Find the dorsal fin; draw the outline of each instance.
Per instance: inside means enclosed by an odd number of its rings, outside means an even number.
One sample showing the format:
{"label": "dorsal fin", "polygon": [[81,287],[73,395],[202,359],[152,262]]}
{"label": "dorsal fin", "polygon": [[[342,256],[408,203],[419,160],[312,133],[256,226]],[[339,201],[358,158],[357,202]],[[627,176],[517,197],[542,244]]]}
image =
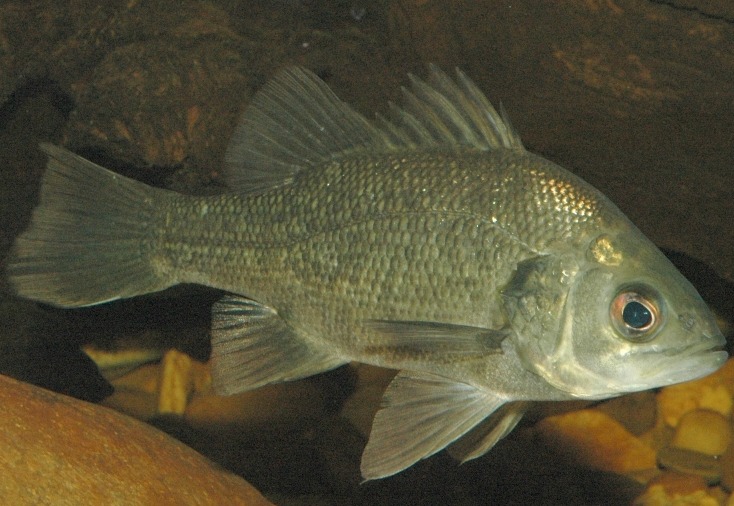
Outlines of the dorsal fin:
{"label": "dorsal fin", "polygon": [[233,189],[250,191],[288,183],[296,173],[328,159],[335,154],[363,147],[381,145],[381,134],[370,122],[337,97],[322,80],[306,69],[292,66],[280,72],[254,96],[232,138],[225,157],[227,168],[226,181]]}
{"label": "dorsal fin", "polygon": [[392,105],[389,119],[377,116],[383,131],[394,140],[394,144],[411,145],[426,147],[448,145],[463,145],[482,150],[507,149],[524,150],[522,142],[512,127],[503,108],[499,114],[486,97],[464,73],[456,69],[457,81],[455,82],[435,65],[431,65],[427,83],[410,74],[411,90],[403,89],[404,103],[402,108]]}
{"label": "dorsal fin", "polygon": [[240,191],[254,191],[289,183],[298,172],[345,153],[363,150],[372,153],[463,145],[482,150],[505,149],[523,149],[522,144],[503,112],[499,114],[474,84],[458,69],[456,82],[432,64],[427,83],[411,75],[411,91],[404,90],[404,104],[402,108],[392,105],[389,118],[378,117],[377,123],[370,122],[337,97],[322,80],[304,68],[292,67],[280,72],[254,96],[233,136],[226,154],[226,179],[231,188]]}

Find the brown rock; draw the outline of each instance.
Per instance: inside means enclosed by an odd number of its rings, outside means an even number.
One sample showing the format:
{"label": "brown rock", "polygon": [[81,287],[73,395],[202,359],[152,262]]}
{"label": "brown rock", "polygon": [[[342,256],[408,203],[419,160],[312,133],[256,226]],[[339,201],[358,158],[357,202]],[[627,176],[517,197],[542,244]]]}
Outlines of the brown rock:
{"label": "brown rock", "polygon": [[239,431],[257,430],[277,424],[281,426],[301,425],[304,419],[317,419],[324,415],[325,404],[324,393],[316,382],[308,380],[280,383],[229,396],[216,396],[211,387],[211,376],[208,364],[199,362],[172,348],[165,352],[162,360],[158,363],[143,365],[111,381],[115,392],[101,402],[106,406],[142,420],[150,420],[160,416],[173,415],[196,429],[214,426],[218,428],[236,426]]}
{"label": "brown rock", "polygon": [[730,445],[727,451],[721,457],[719,461],[722,470],[721,481],[721,486],[730,492],[734,492],[734,445]]}
{"label": "brown rock", "polygon": [[[728,280],[734,279],[734,230],[723,216],[732,216],[731,186],[724,156],[704,156],[706,149],[728,144],[726,139],[712,132],[730,133],[733,118],[724,118],[731,105],[732,41],[734,26],[727,16],[732,10],[731,0],[651,2],[636,0],[497,1],[477,0],[472,2],[396,0],[389,12],[394,40],[402,41],[402,50],[413,50],[421,61],[433,61],[447,68],[458,64],[495,101],[502,100],[526,145],[566,165],[603,191],[656,243],[706,261]],[[717,158],[725,164],[717,168]],[[657,200],[650,195],[666,196]]]}
{"label": "brown rock", "polygon": [[656,486],[661,485],[667,494],[674,494],[684,496],[693,494],[698,491],[706,491],[708,486],[706,481],[701,476],[685,474],[674,472],[666,472],[648,482],[648,489]]}
{"label": "brown rock", "polygon": [[655,394],[651,391],[643,391],[614,398],[598,404],[595,408],[607,414],[617,421],[633,434],[639,436],[655,427],[656,419],[656,407]]}
{"label": "brown rock", "polygon": [[236,426],[240,431],[260,429],[278,424],[282,426],[293,425],[303,425],[304,421],[317,419],[324,415],[324,395],[312,381],[305,380],[269,385],[253,390],[230,396],[219,396],[210,392],[199,395],[194,395],[187,406],[183,417],[193,428]]}
{"label": "brown rock", "polygon": [[734,391],[734,359],[730,358],[723,367],[714,373],[698,380],[670,386],[661,390],[657,398],[660,421],[672,427],[676,427],[681,417],[688,412],[701,408],[715,411],[726,417],[731,416],[733,403],[732,398]]}
{"label": "brown rock", "polygon": [[0,419],[3,429],[0,433],[0,503],[17,505],[34,504],[74,505],[81,504],[124,504],[271,505],[261,494],[241,478],[223,471],[191,449],[154,428],[108,409],[53,393],[0,375]]}
{"label": "brown rock", "polygon": [[682,474],[700,476],[708,482],[706,483],[714,484],[719,482],[721,478],[721,467],[719,461],[713,456],[691,450],[673,447],[666,447],[659,450],[657,454],[658,462],[661,468],[668,469]]}
{"label": "brown rock", "polygon": [[536,425],[542,440],[556,451],[572,458],[582,465],[605,471],[620,473],[629,473],[654,468],[656,464],[655,452],[628,431],[619,423],[604,413],[593,409],[586,409],[544,419]]}
{"label": "brown rock", "polygon": [[164,354],[161,366],[161,381],[158,406],[159,413],[181,415],[185,412],[188,401],[194,390],[193,370],[195,362],[190,356],[172,348]]}
{"label": "brown rock", "polygon": [[687,505],[706,506],[718,506],[719,502],[714,496],[709,493],[704,484],[700,483],[696,478],[692,478],[684,475],[664,475],[661,481],[651,482],[645,492],[633,502],[633,506],[683,506]]}
{"label": "brown rock", "polygon": [[717,412],[705,409],[700,409],[688,413],[681,418],[672,441],[673,445],[679,448],[687,449],[714,456],[722,455],[730,444],[732,437],[732,429],[727,419]]}

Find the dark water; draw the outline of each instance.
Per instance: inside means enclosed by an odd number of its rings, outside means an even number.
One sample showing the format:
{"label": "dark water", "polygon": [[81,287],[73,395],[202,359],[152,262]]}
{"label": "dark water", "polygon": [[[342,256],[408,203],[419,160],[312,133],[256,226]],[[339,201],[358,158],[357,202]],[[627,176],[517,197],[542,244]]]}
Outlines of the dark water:
{"label": "dark water", "polygon": [[[212,2],[204,6],[183,1],[174,13],[162,1],[154,24],[133,8],[98,7],[74,30],[62,28],[78,14],[49,3],[49,17],[57,19],[47,41],[33,31],[49,27],[28,25],[26,31],[6,29],[10,47],[0,87],[6,97],[0,111],[0,257],[27,223],[45,161],[36,148],[38,141],[66,142],[97,160],[152,183],[192,192],[215,191],[220,153],[248,96],[278,67],[294,63],[308,66],[329,82],[339,95],[365,113],[384,109],[387,99],[397,100],[407,72],[423,73],[428,60],[449,68],[460,65],[494,101],[503,101],[528,147],[582,175],[612,198],[652,239],[666,249],[724,320],[733,321],[734,282],[734,169],[732,92],[734,23],[726,22],[726,10],[710,16],[664,6],[619,2],[621,13],[607,6],[553,6],[529,1],[464,3],[411,1],[381,2],[283,0],[272,2]],[[349,371],[339,370],[315,381],[328,401],[321,417],[238,434],[196,430],[177,419],[158,419],[155,423],[244,477],[279,504],[626,504],[641,491],[632,480],[577,467],[534,441],[529,421],[482,459],[460,466],[442,453],[392,478],[360,485],[357,466],[364,438],[336,413],[354,385]],[[0,371],[79,398],[97,401],[109,394],[110,387],[78,347],[84,343],[136,343],[147,328],[156,330],[155,348],[177,347],[204,361],[207,357],[208,309],[218,294],[207,290],[182,290],[93,309],[61,311],[14,299],[0,279]],[[163,141],[184,130],[179,152]],[[115,134],[115,121],[123,118],[130,136]],[[175,83],[156,95],[157,84]]]}

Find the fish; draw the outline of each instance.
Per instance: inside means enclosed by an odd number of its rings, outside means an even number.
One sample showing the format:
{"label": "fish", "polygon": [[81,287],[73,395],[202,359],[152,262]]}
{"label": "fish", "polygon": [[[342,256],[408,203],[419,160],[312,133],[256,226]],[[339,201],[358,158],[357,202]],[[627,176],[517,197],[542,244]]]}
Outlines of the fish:
{"label": "fish", "polygon": [[401,103],[369,120],[339,99],[321,79],[302,67],[285,68],[252,97],[226,151],[223,175],[229,189],[213,196],[192,196],[149,186],[110,171],[63,148],[43,143],[48,163],[30,225],[16,240],[7,262],[7,275],[18,296],[69,309],[155,292],[180,283],[204,284],[228,293],[212,306],[211,363],[214,390],[226,395],[314,375],[354,361],[396,370],[375,416],[360,464],[364,480],[389,477],[444,449],[463,461],[481,456],[512,431],[532,402],[606,398],[690,380],[710,374],[725,362],[724,339],[703,299],[662,253],[606,196],[576,175],[525,148],[502,108],[498,112],[474,83],[457,68],[455,79],[432,65],[425,80],[411,75]]}

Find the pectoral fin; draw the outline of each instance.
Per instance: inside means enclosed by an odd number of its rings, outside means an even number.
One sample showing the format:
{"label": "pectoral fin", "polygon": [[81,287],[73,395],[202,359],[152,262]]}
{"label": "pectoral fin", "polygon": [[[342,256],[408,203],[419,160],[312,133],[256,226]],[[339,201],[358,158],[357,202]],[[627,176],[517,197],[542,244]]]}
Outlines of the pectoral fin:
{"label": "pectoral fin", "polygon": [[407,358],[434,355],[437,360],[477,357],[489,354],[501,353],[501,343],[508,335],[507,331],[439,322],[418,321],[370,320],[365,323],[370,332],[370,338],[364,351],[378,353],[389,352],[394,355]]}
{"label": "pectoral fin", "polygon": [[344,360],[315,349],[297,335],[273,309],[246,298],[228,295],[213,306],[212,325],[212,377],[215,391],[227,395],[234,394],[266,385],[305,377],[331,369],[343,364]]}
{"label": "pectoral fin", "polygon": [[465,434],[504,404],[506,400],[486,391],[436,375],[406,371],[401,371],[389,385],[384,395],[382,407],[376,414],[369,439],[363,454],[361,468],[362,476],[367,480],[389,476],[403,470],[417,462],[438,452]]}

